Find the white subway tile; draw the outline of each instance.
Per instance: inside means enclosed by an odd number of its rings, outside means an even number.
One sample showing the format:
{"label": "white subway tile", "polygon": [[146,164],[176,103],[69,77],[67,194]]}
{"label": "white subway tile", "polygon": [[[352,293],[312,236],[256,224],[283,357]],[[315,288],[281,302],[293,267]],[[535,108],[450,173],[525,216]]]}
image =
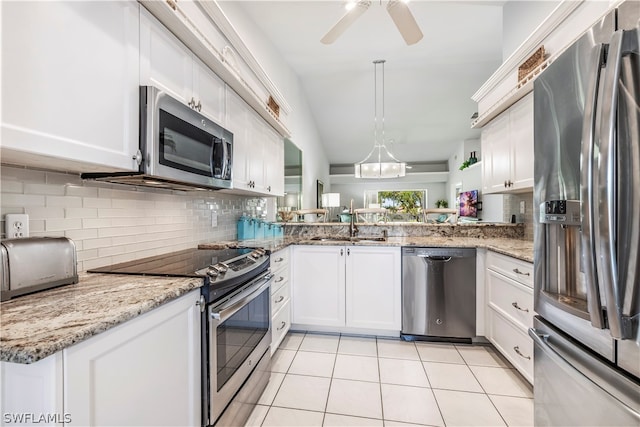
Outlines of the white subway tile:
{"label": "white subway tile", "polygon": [[82,220],[83,224],[83,228],[102,228],[111,227],[112,225],[112,221],[111,219],[93,218],[87,218]]}
{"label": "white subway tile", "polygon": [[110,257],[115,255],[119,255],[123,254],[127,252],[125,246],[111,246],[109,247],[102,247],[97,249],[98,255],[100,257]]}
{"label": "white subway tile", "polygon": [[112,225],[116,227],[129,226],[137,226],[142,227],[155,224],[155,218],[151,217],[128,217],[124,218],[112,218]]}
{"label": "white subway tile", "polygon": [[24,183],[24,194],[36,194],[47,195],[64,196],[64,187],[59,185],[55,185],[35,183]]}
{"label": "white subway tile", "polygon": [[61,219],[64,218],[64,209],[57,207],[26,207],[24,210],[26,214],[30,215],[30,219],[52,219],[57,218]]}
{"label": "white subway tile", "polygon": [[45,172],[41,171],[36,171],[28,169],[18,167],[6,166],[2,166],[1,172],[2,176],[2,179],[14,179],[23,182],[30,182],[45,183]]}
{"label": "white subway tile", "polygon": [[98,229],[98,237],[110,237],[121,236],[141,234],[139,228],[135,227],[112,227],[108,228],[102,228]]}
{"label": "white subway tile", "polygon": [[76,229],[82,229],[82,219],[45,219],[45,229],[47,232],[54,231],[62,231]]}
{"label": "white subway tile", "polygon": [[154,208],[154,204],[152,201],[144,200],[120,199],[112,199],[112,208],[125,209],[137,209],[135,210],[145,209],[149,208],[150,209]]}
{"label": "white subway tile", "polygon": [[0,209],[0,214],[4,219],[4,215],[9,214],[20,214],[25,213],[25,209],[19,207],[1,206]]}
{"label": "white subway tile", "polygon": [[87,238],[83,240],[84,249],[97,249],[102,248],[109,247],[113,245],[112,238]]}
{"label": "white subway tile", "polygon": [[114,263],[111,257],[104,257],[106,258],[101,258],[89,259],[81,261],[83,267],[80,267],[80,261],[78,264],[78,270],[82,272],[86,272],[88,270],[94,269],[102,267],[109,265],[114,264]]}
{"label": "white subway tile", "polygon": [[83,207],[88,208],[110,208],[111,206],[111,199],[105,198],[84,197],[83,200]]}
{"label": "white subway tile", "polygon": [[81,178],[78,174],[65,173],[51,172],[46,172],[46,183],[51,184],[63,186],[68,185],[82,185],[83,182]]}
{"label": "white subway tile", "polygon": [[88,187],[80,185],[65,185],[65,194],[68,196],[77,196],[82,197],[97,198],[98,193],[98,189],[94,187]]}
{"label": "white subway tile", "polygon": [[8,179],[2,179],[2,182],[0,184],[0,188],[2,193],[23,193],[24,184],[21,182]]}
{"label": "white subway tile", "polygon": [[33,236],[33,233],[40,232],[45,232],[45,220],[34,220],[30,218],[29,223],[30,231],[30,235]]}
{"label": "white subway tile", "polygon": [[97,238],[97,229],[81,229],[79,230],[71,230],[65,231],[65,236],[73,240],[82,240],[93,239]]}
{"label": "white subway tile", "polygon": [[97,214],[98,210],[95,208],[65,208],[65,218],[97,218]]}
{"label": "white subway tile", "polygon": [[96,249],[91,249],[89,250],[81,250],[77,251],[77,260],[79,261],[83,261],[91,259],[94,259],[98,257],[98,250]]}
{"label": "white subway tile", "polygon": [[76,208],[82,207],[82,198],[74,196],[46,196],[46,206],[55,207],[78,207]]}
{"label": "white subway tile", "polygon": [[142,216],[140,211],[134,208],[130,209],[120,208],[121,209],[109,208],[98,208],[98,217],[103,218],[113,218],[120,217],[120,218],[124,217],[133,218],[137,217]]}
{"label": "white subway tile", "polygon": [[6,194],[2,193],[2,206],[20,207],[33,206],[45,206],[45,196],[39,195],[13,194],[12,193]]}

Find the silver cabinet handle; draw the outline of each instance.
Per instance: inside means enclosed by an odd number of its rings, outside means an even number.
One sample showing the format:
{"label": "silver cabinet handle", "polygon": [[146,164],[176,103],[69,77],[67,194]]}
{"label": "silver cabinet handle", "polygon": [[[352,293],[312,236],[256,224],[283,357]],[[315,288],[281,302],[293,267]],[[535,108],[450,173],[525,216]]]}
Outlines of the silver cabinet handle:
{"label": "silver cabinet handle", "polygon": [[520,356],[525,359],[530,360],[531,360],[531,356],[526,356],[520,351],[519,346],[515,346],[514,348],[513,346],[514,351]]}
{"label": "silver cabinet handle", "polygon": [[344,250],[342,249],[340,249],[340,255],[343,256],[344,252]]}
{"label": "silver cabinet handle", "polygon": [[280,276],[273,282],[277,283],[282,282],[284,279],[284,277],[282,276]]}
{"label": "silver cabinet handle", "polygon": [[286,322],[284,321],[282,321],[280,327],[277,328],[277,331],[279,331],[283,329],[286,325]]}
{"label": "silver cabinet handle", "polygon": [[193,109],[195,106],[195,99],[192,97],[190,101],[188,102],[188,106]]}
{"label": "silver cabinet handle", "polygon": [[137,151],[133,157],[132,158],[136,163],[138,166],[141,165],[141,164],[143,160],[142,154],[140,150],[137,150]]}
{"label": "silver cabinet handle", "polygon": [[268,186],[267,189],[270,193],[271,191],[271,186]]}
{"label": "silver cabinet handle", "polygon": [[521,311],[525,312],[529,312],[529,309],[524,309],[519,306],[517,302],[513,302],[512,305],[515,308]]}
{"label": "silver cabinet handle", "polygon": [[206,303],[203,295],[200,295],[199,300],[194,304],[199,307],[200,311],[200,312],[204,312]]}
{"label": "silver cabinet handle", "polygon": [[517,268],[514,268],[513,271],[514,273],[526,276],[530,276],[530,274],[529,272],[525,272],[527,273],[521,271]]}
{"label": "silver cabinet handle", "polygon": [[348,247],[347,251],[347,255],[350,256],[350,250]]}
{"label": "silver cabinet handle", "polygon": [[284,296],[282,294],[275,302],[275,303],[279,303],[283,301],[284,300]]}
{"label": "silver cabinet handle", "polygon": [[284,261],[284,258],[281,257],[276,259],[275,258],[274,262],[277,263]]}
{"label": "silver cabinet handle", "polygon": [[197,104],[194,104],[194,109],[195,109],[199,112],[201,111],[202,105],[200,100],[199,99]]}

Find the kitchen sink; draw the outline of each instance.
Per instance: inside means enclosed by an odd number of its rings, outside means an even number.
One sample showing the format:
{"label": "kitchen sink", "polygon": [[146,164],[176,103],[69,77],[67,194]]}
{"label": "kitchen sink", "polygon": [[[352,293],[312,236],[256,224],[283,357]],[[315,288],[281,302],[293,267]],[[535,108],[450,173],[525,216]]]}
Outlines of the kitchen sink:
{"label": "kitchen sink", "polygon": [[386,237],[352,237],[354,238],[348,237],[328,237],[316,236],[309,239],[313,241],[330,242],[348,242],[371,241],[375,241],[382,242],[386,241]]}

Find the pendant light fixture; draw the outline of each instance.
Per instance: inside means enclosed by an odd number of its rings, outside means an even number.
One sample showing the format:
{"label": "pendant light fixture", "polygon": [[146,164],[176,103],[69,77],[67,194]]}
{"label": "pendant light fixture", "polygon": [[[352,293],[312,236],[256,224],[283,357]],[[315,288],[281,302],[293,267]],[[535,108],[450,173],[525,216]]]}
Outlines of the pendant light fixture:
{"label": "pendant light fixture", "polygon": [[[386,61],[382,59],[373,61],[374,67],[374,144],[373,148],[364,160],[355,164],[355,178],[393,178],[405,176],[406,170],[406,163],[396,159],[386,146],[385,142],[384,115],[384,65]],[[378,117],[378,66],[381,66],[382,71],[381,88],[382,95],[381,110],[382,113],[380,121]]]}

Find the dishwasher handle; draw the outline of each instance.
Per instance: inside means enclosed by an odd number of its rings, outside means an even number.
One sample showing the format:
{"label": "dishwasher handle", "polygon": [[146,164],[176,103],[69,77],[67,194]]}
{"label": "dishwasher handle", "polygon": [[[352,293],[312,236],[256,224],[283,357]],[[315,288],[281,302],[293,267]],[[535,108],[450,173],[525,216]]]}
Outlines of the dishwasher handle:
{"label": "dishwasher handle", "polygon": [[426,260],[445,263],[451,261],[453,257],[451,256],[435,256],[424,254],[418,254],[417,256],[425,259]]}

